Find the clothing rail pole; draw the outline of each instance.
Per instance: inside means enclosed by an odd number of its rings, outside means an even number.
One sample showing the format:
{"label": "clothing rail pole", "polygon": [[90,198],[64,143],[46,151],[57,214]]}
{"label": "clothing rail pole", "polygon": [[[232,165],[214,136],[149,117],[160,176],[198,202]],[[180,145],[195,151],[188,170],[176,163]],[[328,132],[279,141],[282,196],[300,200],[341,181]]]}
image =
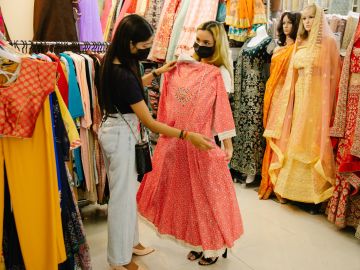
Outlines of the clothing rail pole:
{"label": "clothing rail pole", "polygon": [[14,41],[9,41],[9,44],[12,45],[38,45],[51,46],[55,45],[68,46],[84,46],[95,45],[93,46],[100,45],[110,45],[110,43],[108,42],[99,42],[93,41],[85,42],[81,42],[61,41],[40,41],[22,40],[12,40]]}

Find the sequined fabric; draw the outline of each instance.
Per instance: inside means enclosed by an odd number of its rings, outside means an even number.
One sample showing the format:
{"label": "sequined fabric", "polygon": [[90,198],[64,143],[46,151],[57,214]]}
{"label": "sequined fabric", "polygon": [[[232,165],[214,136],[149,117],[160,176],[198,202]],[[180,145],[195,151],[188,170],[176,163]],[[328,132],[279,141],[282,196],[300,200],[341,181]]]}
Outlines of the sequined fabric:
{"label": "sequined fabric", "polygon": [[234,118],[237,132],[237,136],[234,140],[234,153],[231,163],[231,167],[235,170],[248,175],[254,175],[261,173],[262,161],[266,143],[262,135],[264,130],[263,123],[263,109],[266,78],[264,70],[265,64],[270,62],[271,56],[267,51],[267,47],[273,40],[269,37],[264,39],[261,43],[254,47],[249,47],[245,43],[237,61],[235,78],[234,99]]}
{"label": "sequined fabric", "polygon": [[[153,158],[153,171],[145,176],[143,180],[137,195],[138,207],[140,214],[155,225],[160,234],[167,235],[197,250],[204,250],[206,256],[218,256],[217,252],[227,247],[232,247],[234,243],[243,233],[242,221],[231,177],[223,151],[217,147],[209,151],[200,151],[188,142],[177,138],[169,138],[164,136],[159,139]],[[166,74],[159,104],[158,120],[172,126],[182,129],[201,133],[209,137],[213,137],[212,129],[219,133],[235,129],[228,99],[219,69],[215,66],[199,63],[178,63],[177,68]]]}

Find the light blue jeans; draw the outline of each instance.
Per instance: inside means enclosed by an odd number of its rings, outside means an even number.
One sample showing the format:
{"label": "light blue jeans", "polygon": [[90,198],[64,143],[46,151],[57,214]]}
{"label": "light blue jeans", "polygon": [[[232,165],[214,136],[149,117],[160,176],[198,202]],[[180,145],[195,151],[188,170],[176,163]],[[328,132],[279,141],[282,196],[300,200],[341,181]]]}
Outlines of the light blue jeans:
{"label": "light blue jeans", "polygon": [[[137,185],[137,176],[135,156],[135,145],[137,141],[134,135],[127,124],[119,114],[115,114],[107,118],[102,124],[99,131],[99,140],[104,158],[109,183],[110,195],[110,199],[108,205],[108,261],[111,266],[118,266],[130,263],[132,256],[133,247],[139,243],[136,199]],[[129,124],[137,137],[139,136],[138,129],[139,121],[135,114],[124,114],[123,116]]]}

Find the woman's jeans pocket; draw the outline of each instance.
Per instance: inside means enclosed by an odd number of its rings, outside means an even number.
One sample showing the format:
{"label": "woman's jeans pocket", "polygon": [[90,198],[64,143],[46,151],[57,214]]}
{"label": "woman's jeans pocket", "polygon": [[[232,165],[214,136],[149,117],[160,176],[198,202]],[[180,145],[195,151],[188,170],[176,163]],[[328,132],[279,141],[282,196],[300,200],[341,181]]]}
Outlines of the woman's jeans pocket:
{"label": "woman's jeans pocket", "polygon": [[99,141],[101,145],[103,151],[106,156],[108,157],[118,150],[120,131],[120,127],[118,126],[106,127],[108,126],[104,126],[100,128],[99,135]]}

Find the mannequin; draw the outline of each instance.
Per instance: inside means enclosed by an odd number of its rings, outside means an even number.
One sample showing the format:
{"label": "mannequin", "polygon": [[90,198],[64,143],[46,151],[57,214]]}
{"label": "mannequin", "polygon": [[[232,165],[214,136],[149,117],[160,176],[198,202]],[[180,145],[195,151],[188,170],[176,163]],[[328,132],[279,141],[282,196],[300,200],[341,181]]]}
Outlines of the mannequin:
{"label": "mannequin", "polygon": [[279,102],[279,107],[269,114],[267,125],[264,135],[269,141],[274,152],[269,169],[269,173],[275,192],[285,199],[314,205],[312,213],[316,213],[320,208],[320,203],[325,201],[331,197],[334,191],[335,175],[335,168],[333,150],[330,139],[329,125],[335,98],[336,88],[338,84],[340,69],[340,57],[333,34],[329,27],[323,10],[318,5],[311,5],[304,9],[294,52],[285,81],[278,98]]}
{"label": "mannequin", "polygon": [[[267,31],[266,29],[266,25],[261,25],[256,31],[256,36],[254,37],[249,41],[247,46],[250,47],[255,47],[261,43],[264,39],[268,37]],[[255,178],[255,175],[247,175],[246,180],[246,184],[250,184],[254,182]]]}
{"label": "mannequin", "polygon": [[266,26],[263,25],[256,29],[256,36],[244,44],[240,52],[237,62],[235,81],[234,100],[234,117],[238,136],[234,140],[234,154],[231,163],[231,168],[236,171],[246,175],[246,185],[254,182],[256,174],[260,174],[261,170],[261,162],[265,148],[265,141],[262,135],[263,131],[262,112],[266,79],[265,73],[266,63],[270,62],[272,51],[275,45],[267,33]]}
{"label": "mannequin", "polygon": [[256,31],[256,36],[254,37],[249,41],[247,46],[250,47],[254,47],[256,46],[266,38],[268,37],[267,31],[266,29],[266,25],[261,25]]}
{"label": "mannequin", "polygon": [[[266,128],[269,113],[281,106],[282,101],[278,99],[279,93],[281,93],[289,67],[290,60],[293,53],[296,38],[301,15],[300,13],[284,12],[281,17],[281,19],[277,27],[278,39],[277,43],[279,46],[274,49],[271,63],[269,80],[267,81],[264,99],[263,116],[263,122],[264,128]],[[270,180],[269,173],[269,168],[273,153],[268,139],[262,165],[262,178],[258,194],[260,199],[268,199],[272,193],[272,188],[273,186]],[[285,201],[278,195],[278,201],[284,203]]]}

